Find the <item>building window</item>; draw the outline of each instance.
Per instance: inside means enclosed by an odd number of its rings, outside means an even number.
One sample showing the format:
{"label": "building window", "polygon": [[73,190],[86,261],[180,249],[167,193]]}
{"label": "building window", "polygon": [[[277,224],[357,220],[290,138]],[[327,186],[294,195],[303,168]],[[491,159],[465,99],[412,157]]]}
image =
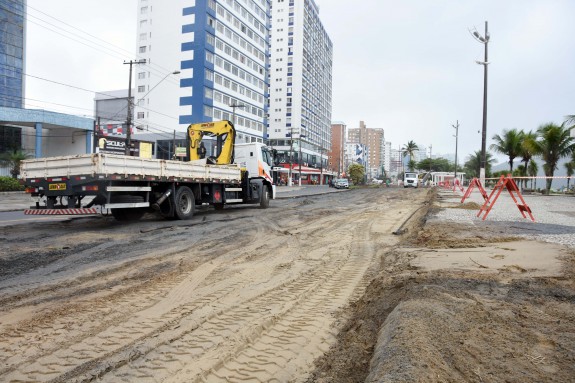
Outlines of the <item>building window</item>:
{"label": "building window", "polygon": [[206,43],[211,44],[209,45],[215,46],[215,37],[212,35],[208,33],[206,35]]}
{"label": "building window", "polygon": [[206,70],[205,75],[205,79],[209,81],[214,81],[214,72],[210,70]]}
{"label": "building window", "polygon": [[146,77],[146,73],[144,72],[139,72],[138,75],[138,79],[145,79]]}
{"label": "building window", "polygon": [[140,93],[145,92],[145,86],[141,85],[143,86],[138,86],[138,92]]}
{"label": "building window", "polygon": [[146,53],[146,48],[148,47],[144,46],[140,46],[139,49],[139,53]]}
{"label": "building window", "polygon": [[145,117],[145,113],[143,112],[138,112],[137,114],[137,118],[139,119],[143,119]]}

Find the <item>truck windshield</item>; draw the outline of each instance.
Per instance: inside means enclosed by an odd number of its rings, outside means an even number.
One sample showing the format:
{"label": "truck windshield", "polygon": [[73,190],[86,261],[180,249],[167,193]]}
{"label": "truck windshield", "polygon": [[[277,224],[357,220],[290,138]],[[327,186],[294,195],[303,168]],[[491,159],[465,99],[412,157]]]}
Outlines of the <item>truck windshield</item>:
{"label": "truck windshield", "polygon": [[266,162],[269,166],[273,166],[273,163],[272,156],[268,149],[262,147],[262,157],[265,163]]}

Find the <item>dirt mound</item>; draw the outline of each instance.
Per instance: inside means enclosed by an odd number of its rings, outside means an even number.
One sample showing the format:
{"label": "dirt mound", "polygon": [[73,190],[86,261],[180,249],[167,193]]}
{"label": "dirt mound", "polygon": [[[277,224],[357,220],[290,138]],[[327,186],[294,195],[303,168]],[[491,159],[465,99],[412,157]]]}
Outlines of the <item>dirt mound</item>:
{"label": "dirt mound", "polygon": [[571,330],[575,318],[575,253],[564,250],[562,271],[556,276],[533,277],[523,265],[510,271],[508,267],[486,270],[474,264],[476,270],[464,270],[447,267],[433,270],[425,270],[415,266],[418,249],[448,249],[444,258],[459,248],[463,254],[470,248],[486,246],[517,239],[497,229],[481,231],[480,235],[465,225],[439,222],[427,223],[425,217],[418,217],[408,226],[411,234],[394,250],[382,255],[380,272],[367,288],[364,296],[350,306],[347,320],[338,336],[338,342],[319,360],[308,382],[445,382],[466,381],[471,382],[572,381],[575,374],[575,333]]}

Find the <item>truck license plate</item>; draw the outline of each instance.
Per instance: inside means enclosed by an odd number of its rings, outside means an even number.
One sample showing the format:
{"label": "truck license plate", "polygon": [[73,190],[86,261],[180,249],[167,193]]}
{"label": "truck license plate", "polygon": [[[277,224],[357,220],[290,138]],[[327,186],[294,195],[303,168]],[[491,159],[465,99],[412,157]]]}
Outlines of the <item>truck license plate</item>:
{"label": "truck license plate", "polygon": [[66,183],[57,183],[55,184],[49,184],[49,190],[53,191],[54,190],[66,190]]}

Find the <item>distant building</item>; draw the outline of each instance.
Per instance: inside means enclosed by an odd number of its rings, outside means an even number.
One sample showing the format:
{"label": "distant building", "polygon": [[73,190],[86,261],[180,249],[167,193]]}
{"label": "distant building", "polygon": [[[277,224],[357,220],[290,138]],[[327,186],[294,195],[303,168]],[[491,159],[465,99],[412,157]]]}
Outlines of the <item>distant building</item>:
{"label": "distant building", "polygon": [[26,4],[26,0],[12,0],[8,1],[3,1],[0,8],[0,19],[2,22],[0,25],[0,106],[16,108],[24,108],[25,102],[25,77],[22,72],[25,67],[25,58]]}
{"label": "distant building", "polygon": [[345,154],[346,132],[346,127],[345,123],[341,122],[335,122],[331,124],[331,148],[328,152],[328,169],[340,175],[346,171],[344,162]]}
{"label": "distant building", "polygon": [[359,164],[363,166],[365,170],[365,174],[368,175],[371,173],[368,167],[369,161],[369,151],[366,145],[359,143],[349,143],[349,142],[345,144],[345,169],[346,175],[348,169],[351,164]]}
{"label": "distant building", "polygon": [[391,142],[387,141],[384,142],[384,143],[383,164],[385,172],[388,177],[390,176],[391,166]]}
{"label": "distant building", "polygon": [[352,128],[348,129],[348,137],[347,141],[350,143],[360,143],[366,146],[369,153],[369,162],[366,166],[369,176],[373,178],[379,176],[382,172],[382,165],[384,165],[385,147],[384,130],[380,128],[367,128],[364,121],[360,121],[360,128]]}
{"label": "distant building", "polygon": [[289,153],[292,139],[301,142],[301,160],[298,152],[293,157],[296,162],[306,163],[314,167],[326,167],[331,142],[332,70],[333,50],[332,43],[320,19],[319,9],[314,0],[298,1],[272,0],[273,6],[271,10],[271,38],[269,100],[269,144],[282,153]]}

